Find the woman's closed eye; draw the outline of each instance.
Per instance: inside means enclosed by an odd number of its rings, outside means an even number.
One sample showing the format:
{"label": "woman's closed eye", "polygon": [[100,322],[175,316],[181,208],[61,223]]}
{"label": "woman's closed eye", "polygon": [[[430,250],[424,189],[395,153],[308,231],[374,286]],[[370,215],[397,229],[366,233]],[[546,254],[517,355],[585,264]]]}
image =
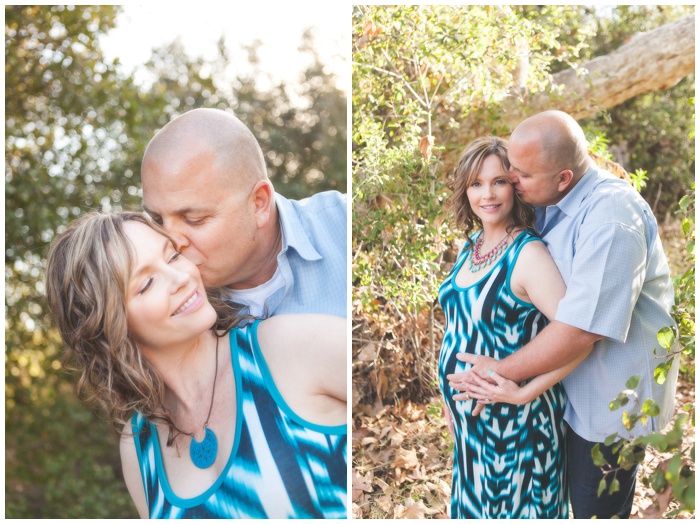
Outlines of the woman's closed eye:
{"label": "woman's closed eye", "polygon": [[153,282],[153,277],[149,277],[144,285],[138,292],[139,295],[145,293],[151,286]]}

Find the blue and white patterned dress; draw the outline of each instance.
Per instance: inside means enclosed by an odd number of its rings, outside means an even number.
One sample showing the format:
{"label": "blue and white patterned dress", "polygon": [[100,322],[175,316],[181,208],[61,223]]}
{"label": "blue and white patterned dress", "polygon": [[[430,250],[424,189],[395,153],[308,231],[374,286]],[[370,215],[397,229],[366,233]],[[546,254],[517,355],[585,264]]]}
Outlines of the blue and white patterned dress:
{"label": "blue and white patterned dress", "polygon": [[347,426],[320,426],[305,421],[292,412],[275,386],[257,342],[258,321],[243,328],[233,329],[229,334],[236,385],[237,410],[234,446],[227,464],[217,481],[201,495],[185,500],[173,494],[166,477],[155,427],[137,412],[132,419],[134,437],[150,518],[347,518]]}
{"label": "blue and white patterned dress", "polygon": [[469,364],[457,360],[456,355],[461,352],[487,356],[500,360],[521,348],[545,327],[547,320],[534,306],[517,298],[510,288],[511,273],[521,249],[526,243],[540,240],[533,233],[522,232],[486,275],[474,284],[464,288],[456,285],[455,276],[472,252],[467,243],[459,255],[451,272],[440,288],[438,297],[446,318],[446,326],[439,359],[440,388],[454,421],[455,441],[451,509],[451,518],[568,518],[568,501],[565,478],[565,438],[563,417],[567,399],[559,383],[525,406],[500,403],[488,404],[476,418],[470,415],[475,400],[455,402],[451,397],[458,392],[449,386],[445,375],[466,370]]}

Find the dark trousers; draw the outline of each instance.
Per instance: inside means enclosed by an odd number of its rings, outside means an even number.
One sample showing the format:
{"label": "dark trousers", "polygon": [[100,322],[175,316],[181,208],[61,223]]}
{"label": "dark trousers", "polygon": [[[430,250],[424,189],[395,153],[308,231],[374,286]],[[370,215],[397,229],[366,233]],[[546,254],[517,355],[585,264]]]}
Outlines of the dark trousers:
{"label": "dark trousers", "polygon": [[[571,428],[567,426],[567,456],[569,493],[575,519],[606,518],[614,517],[628,519],[630,515],[635,492],[636,476],[638,464],[628,470],[620,470],[616,472],[616,477],[620,484],[620,490],[609,496],[607,489],[598,497],[598,487],[603,475],[601,468],[593,463],[591,451],[596,443],[587,441],[576,434]],[[617,455],[612,452],[611,447],[600,444],[600,449],[608,463],[613,467],[617,467]],[[611,474],[606,477],[609,486],[613,478]]]}

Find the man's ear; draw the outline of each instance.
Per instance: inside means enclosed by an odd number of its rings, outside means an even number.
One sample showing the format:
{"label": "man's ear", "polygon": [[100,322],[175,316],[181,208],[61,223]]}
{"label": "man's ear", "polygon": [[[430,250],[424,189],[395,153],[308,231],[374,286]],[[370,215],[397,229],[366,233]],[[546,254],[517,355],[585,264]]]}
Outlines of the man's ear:
{"label": "man's ear", "polygon": [[251,193],[252,202],[254,207],[254,211],[258,228],[262,228],[266,226],[273,215],[274,203],[274,192],[271,183],[267,180],[260,180],[255,185]]}
{"label": "man's ear", "polygon": [[574,178],[573,172],[567,169],[562,171],[557,175],[558,179],[558,192],[564,192],[568,189]]}

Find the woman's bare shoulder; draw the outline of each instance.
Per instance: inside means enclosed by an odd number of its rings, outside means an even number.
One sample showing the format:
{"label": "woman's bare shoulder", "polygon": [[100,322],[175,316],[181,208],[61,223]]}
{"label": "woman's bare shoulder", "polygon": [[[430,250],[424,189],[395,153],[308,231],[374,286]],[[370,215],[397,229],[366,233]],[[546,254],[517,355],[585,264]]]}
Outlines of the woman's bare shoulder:
{"label": "woman's bare shoulder", "polygon": [[519,258],[524,260],[526,262],[536,262],[544,260],[552,260],[552,257],[546,245],[541,239],[536,237],[534,238],[523,246],[520,253]]}

